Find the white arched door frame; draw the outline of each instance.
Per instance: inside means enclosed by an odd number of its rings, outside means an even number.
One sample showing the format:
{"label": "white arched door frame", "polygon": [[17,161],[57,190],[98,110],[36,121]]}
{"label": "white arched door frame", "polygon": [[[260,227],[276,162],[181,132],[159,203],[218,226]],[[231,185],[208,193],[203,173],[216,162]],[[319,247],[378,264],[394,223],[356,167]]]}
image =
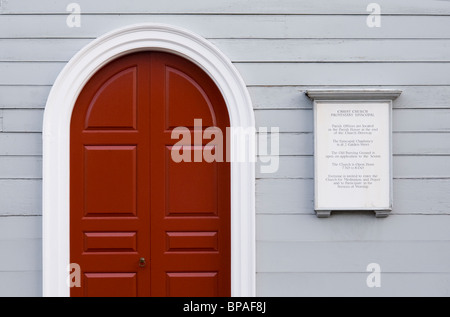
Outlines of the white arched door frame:
{"label": "white arched door frame", "polygon": [[[237,157],[240,151],[247,151],[255,147],[254,128],[254,116],[251,101],[245,84],[237,70],[226,56],[205,39],[181,28],[159,24],[140,24],[122,28],[107,34],[93,41],[74,56],[61,72],[52,88],[45,108],[43,134],[43,296],[70,296],[68,284],[70,251],[70,207],[69,185],[70,181],[70,126],[72,111],[79,94],[86,83],[99,69],[112,60],[129,53],[146,50],[155,50],[173,53],[190,60],[207,72],[222,92],[229,113],[231,128],[245,129],[248,138],[230,138],[231,157]],[[255,296],[255,179],[254,158],[231,163],[231,284],[232,296]]]}

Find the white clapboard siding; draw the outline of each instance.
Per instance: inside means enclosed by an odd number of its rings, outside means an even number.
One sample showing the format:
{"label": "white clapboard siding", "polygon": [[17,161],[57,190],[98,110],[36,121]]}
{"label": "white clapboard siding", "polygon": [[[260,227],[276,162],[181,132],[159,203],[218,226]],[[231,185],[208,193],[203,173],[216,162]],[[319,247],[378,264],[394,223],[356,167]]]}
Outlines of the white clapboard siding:
{"label": "white clapboard siding", "polygon": [[28,271],[6,272],[0,272],[0,279],[2,287],[0,287],[0,297],[38,297],[42,296],[42,271]]}
{"label": "white clapboard siding", "polygon": [[[42,215],[42,180],[36,179],[0,179],[0,215]],[[14,228],[13,226],[10,231]]]}
{"label": "white clapboard siding", "polygon": [[[450,132],[450,109],[394,109],[393,114],[393,132]],[[256,122],[258,127],[279,127],[281,132],[313,132],[313,111],[309,109],[279,109],[261,110],[257,109],[255,113]]]}
{"label": "white clapboard siding", "polygon": [[[230,58],[240,72],[251,94],[257,127],[280,127],[280,157],[271,161],[280,165],[274,174],[262,174],[259,161],[256,171],[257,296],[450,296],[450,229],[450,45],[450,1],[396,0],[381,0],[381,28],[367,28],[367,3],[356,0],[257,0],[216,0],[118,1],[75,1],[81,5],[81,28],[69,28],[66,23],[68,2],[56,0],[0,0],[0,255],[0,296],[42,296],[41,257],[42,219],[42,128],[43,110],[52,85],[61,70],[80,49],[98,37],[117,28],[143,22],[163,23],[183,27],[208,39]],[[326,219],[319,219],[314,215],[313,126],[312,101],[304,94],[308,89],[398,89],[404,92],[393,104],[393,138],[394,170],[392,215],[385,219],[377,219],[372,212],[339,212]],[[382,288],[368,288],[366,266],[372,262],[380,263],[382,270]]]}
{"label": "white clapboard siding", "polygon": [[[443,156],[394,156],[393,161],[393,178],[450,178],[450,154]],[[292,156],[268,157],[258,157],[256,172],[256,178],[314,178],[313,160],[313,156]],[[278,169],[270,173],[264,173],[262,166],[278,166]]]}
{"label": "white clapboard siding", "polygon": [[262,273],[271,272],[331,272],[348,273],[355,272],[364,273],[369,263],[375,262],[380,264],[383,273],[408,272],[412,273],[417,272],[441,272],[450,273],[450,268],[448,264],[450,260],[450,241],[416,241],[412,243],[408,241],[361,241],[291,242],[271,242],[263,241],[257,243],[257,271]]}
{"label": "white clapboard siding", "polygon": [[445,297],[450,296],[450,291],[448,286],[450,283],[450,273],[422,273],[418,272],[410,273],[381,273],[381,287],[368,288],[366,281],[371,272],[361,273],[293,273],[289,273],[258,273],[256,278],[257,288],[256,296],[265,297],[333,297],[337,296],[346,297],[431,297]]}
{"label": "white clapboard siding", "polygon": [[[258,214],[314,214],[314,187],[312,179],[258,179],[256,183],[256,207]],[[450,215],[450,201],[447,196],[450,191],[450,179],[395,179],[393,182],[393,207],[392,214],[423,214],[427,215],[442,214]]]}
{"label": "white clapboard siding", "polygon": [[15,109],[13,110],[9,109],[7,110],[3,110],[3,132],[42,132],[43,118],[43,110],[39,109],[21,109],[19,110]]}
{"label": "white clapboard siding", "polygon": [[[447,75],[450,71],[450,63],[425,63],[420,63],[235,63],[247,85],[382,85],[420,85],[425,83],[429,85],[450,85],[450,79]],[[66,63],[62,62],[0,62],[0,85],[51,85]]]}
{"label": "white clapboard siding", "polygon": [[0,156],[21,155],[42,155],[42,135],[39,133],[0,133]]}
{"label": "white clapboard siding", "polygon": [[38,86],[27,86],[19,85],[21,86],[11,85],[0,85],[0,108],[8,109],[10,108],[14,109],[21,108],[33,108],[44,109],[51,87],[50,85]]}
{"label": "white clapboard siding", "polygon": [[311,109],[313,103],[305,94],[307,90],[316,89],[384,89],[388,88],[402,91],[400,97],[396,99],[393,105],[394,108],[429,108],[433,109],[440,108],[450,108],[450,86],[354,86],[350,87],[344,86],[280,86],[265,87],[251,86],[249,90],[252,100],[254,109],[270,109],[291,108],[295,109],[302,108]]}
{"label": "white clapboard siding", "polygon": [[2,254],[0,265],[0,296],[42,296],[42,218],[38,216],[19,217],[15,216],[9,217],[0,216],[0,254]]}
{"label": "white clapboard siding", "polygon": [[[402,132],[400,133],[393,133],[393,155],[399,156],[400,155],[450,155],[450,134],[446,133],[434,132],[430,133],[426,132]],[[282,156],[294,156],[298,155],[302,156],[309,155],[313,155],[314,148],[313,141],[313,132],[304,133],[292,132],[278,133],[279,147],[279,154]],[[269,144],[276,141],[276,134],[258,134],[258,142]],[[271,154],[270,153],[258,153],[261,155]]]}
{"label": "white clapboard siding", "polygon": [[42,178],[42,157],[38,156],[0,156],[0,179],[38,179]]}
{"label": "white clapboard siding", "polygon": [[450,70],[450,63],[235,63],[237,67],[247,84],[252,85],[419,85],[423,84],[432,85],[446,85],[450,84],[450,78],[446,75]]}
{"label": "white clapboard siding", "polygon": [[[0,240],[0,252],[2,255],[2,261],[0,261],[0,272],[9,271],[25,271],[40,270],[42,261],[42,238],[35,238],[33,239],[10,239]],[[17,226],[16,230],[21,230],[23,229]]]}
{"label": "white clapboard siding", "polygon": [[[30,217],[24,217],[18,216],[16,217],[0,217],[0,241],[3,241],[11,239],[38,239],[42,237],[42,217],[38,216]],[[21,230],[16,229],[20,228]]]}
{"label": "white clapboard siding", "polygon": [[431,243],[435,241],[450,241],[450,217],[446,215],[391,215],[386,218],[376,218],[372,212],[343,212],[334,214],[329,218],[319,218],[314,215],[257,215],[257,241],[281,242],[286,241],[320,241],[324,242],[339,241],[426,241]]}
{"label": "white clapboard siding", "polygon": [[[135,0],[132,4],[118,0],[109,0],[107,6],[101,1],[78,0],[77,2],[81,7],[83,13],[133,13],[137,14],[148,13],[180,13],[185,14],[200,13],[209,14],[213,13],[224,14],[339,14],[367,14],[367,7],[368,3],[357,0],[341,0],[337,2],[333,0],[322,0],[319,5],[308,0],[260,0],[256,1],[242,0],[201,0],[181,1],[173,0],[159,1]],[[450,14],[450,6],[446,1],[394,0],[378,0],[377,2],[382,8],[382,14]],[[42,0],[38,2],[32,0],[10,1],[3,3],[2,12],[7,14],[54,13],[65,14],[67,3],[55,0]]]}
{"label": "white clapboard siding", "polygon": [[[210,42],[216,46],[234,62],[351,62],[372,62],[376,61],[389,62],[421,61],[446,62],[450,61],[450,39],[444,39],[320,39],[211,39]],[[66,62],[76,54],[79,50],[92,41],[92,39],[0,39],[0,61],[59,61]]]}
{"label": "white clapboard siding", "polygon": [[[312,102],[304,93],[309,89],[350,89],[346,86],[268,86],[249,86],[249,90],[252,100],[254,109],[282,109],[286,108],[293,109],[303,108],[312,109]],[[353,86],[349,88],[356,89],[360,88],[367,89],[384,89],[388,88],[403,91],[402,95],[393,104],[393,108],[407,108],[411,109],[420,108],[427,108],[431,109],[442,108],[450,108],[450,86],[389,86]],[[38,86],[23,85],[19,86],[9,85],[0,85],[0,108],[44,108],[51,87],[50,85]]]}
{"label": "white clapboard siding", "polygon": [[0,15],[0,38],[93,38],[117,28],[138,23],[150,22],[157,23],[164,23],[186,28],[207,38],[413,38],[432,38],[437,39],[444,38],[450,38],[447,31],[450,27],[450,16],[429,16],[425,15],[399,16],[386,15],[382,17],[382,27],[376,28],[367,27],[367,15],[223,15],[168,15],[148,14],[136,15],[132,14],[86,15],[81,15],[81,28],[69,28],[66,23],[68,14],[52,15],[43,15]]}

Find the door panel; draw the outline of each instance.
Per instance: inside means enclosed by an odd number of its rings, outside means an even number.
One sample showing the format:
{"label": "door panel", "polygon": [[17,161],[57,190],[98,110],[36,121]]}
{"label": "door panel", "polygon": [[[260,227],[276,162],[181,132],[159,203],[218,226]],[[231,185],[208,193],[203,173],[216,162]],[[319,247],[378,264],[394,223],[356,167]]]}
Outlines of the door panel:
{"label": "door panel", "polygon": [[[214,149],[219,145],[225,148],[227,143],[210,146],[210,139],[202,140],[201,131],[194,127],[194,119],[201,119],[203,129],[213,125],[225,133],[229,123],[227,109],[221,93],[205,72],[187,60],[167,53],[142,52],[121,57],[102,68],[84,87],[74,108],[71,125],[71,243],[71,262],[80,264],[82,273],[82,288],[71,288],[71,296],[230,296],[230,167],[228,162],[194,162],[194,152]],[[186,142],[186,151],[192,152],[192,162],[177,163],[172,160],[170,151],[179,140],[171,138],[172,129],[178,126],[187,127],[192,135],[191,141]],[[145,258],[146,266],[140,266],[140,258]]]}

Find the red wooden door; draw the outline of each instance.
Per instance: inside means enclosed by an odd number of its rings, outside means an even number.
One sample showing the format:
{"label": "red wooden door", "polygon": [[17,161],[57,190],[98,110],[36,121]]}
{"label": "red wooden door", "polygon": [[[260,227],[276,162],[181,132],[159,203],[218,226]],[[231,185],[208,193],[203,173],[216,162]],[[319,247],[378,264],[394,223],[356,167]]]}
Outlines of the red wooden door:
{"label": "red wooden door", "polygon": [[211,147],[211,140],[194,138],[194,119],[202,119],[203,129],[212,126],[220,128],[223,132],[225,149],[226,135],[225,131],[229,124],[228,112],[221,93],[207,74],[194,64],[180,57],[166,53],[152,52],[141,52],[122,57],[106,65],[93,76],[81,92],[74,109],[71,122],[70,261],[81,266],[81,287],[71,288],[71,296],[230,296],[230,165],[225,162],[194,162],[194,154],[191,162],[175,162],[171,157],[172,146],[180,140],[171,138],[172,129],[181,126],[187,127],[192,137],[183,150],[191,153]]}

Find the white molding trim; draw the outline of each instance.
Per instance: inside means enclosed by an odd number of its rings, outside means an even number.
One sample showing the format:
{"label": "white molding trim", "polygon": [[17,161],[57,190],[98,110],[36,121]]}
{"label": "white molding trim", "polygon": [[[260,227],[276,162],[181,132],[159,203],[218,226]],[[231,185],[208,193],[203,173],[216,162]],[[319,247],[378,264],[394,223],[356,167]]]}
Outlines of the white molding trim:
{"label": "white molding trim", "polygon": [[[240,75],[229,59],[207,40],[184,29],[163,24],[141,24],[125,27],[107,34],[93,41],[74,56],[62,70],[52,88],[45,108],[43,132],[43,296],[70,296],[70,291],[67,284],[70,253],[69,233],[70,227],[69,207],[70,147],[70,124],[73,107],[82,88],[93,75],[103,66],[115,58],[137,51],[150,50],[169,52],[179,55],[190,60],[207,72],[221,90],[229,112],[231,127],[240,127],[254,131],[255,124],[252,104],[245,84]],[[231,162],[231,294],[238,297],[255,295],[255,164],[253,159],[246,162]],[[241,149],[255,148],[254,134],[246,144],[232,138],[230,146],[231,157]]]}
{"label": "white molding trim", "polygon": [[352,89],[354,90],[346,89],[326,89],[322,90],[316,89],[318,90],[310,90],[306,91],[306,95],[313,101],[328,100],[346,100],[344,101],[353,100],[394,100],[400,96],[402,92],[401,90],[383,89]]}

